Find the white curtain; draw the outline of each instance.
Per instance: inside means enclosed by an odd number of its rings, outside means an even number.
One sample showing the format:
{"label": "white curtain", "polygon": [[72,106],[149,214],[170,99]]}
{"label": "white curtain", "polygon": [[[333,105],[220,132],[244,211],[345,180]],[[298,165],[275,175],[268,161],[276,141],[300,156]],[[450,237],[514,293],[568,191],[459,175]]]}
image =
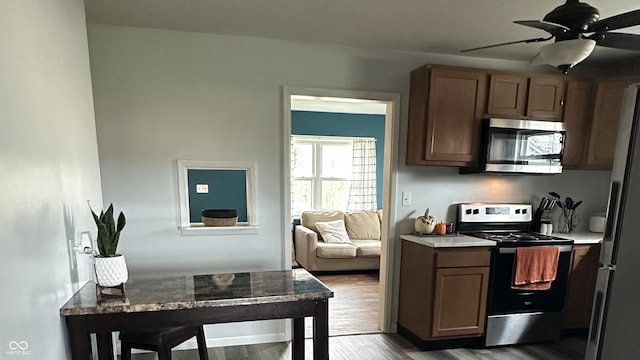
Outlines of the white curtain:
{"label": "white curtain", "polygon": [[348,203],[347,207],[349,211],[364,210],[377,210],[377,199],[376,158],[376,152],[375,139],[355,139],[353,142],[353,147],[352,168],[353,172]]}

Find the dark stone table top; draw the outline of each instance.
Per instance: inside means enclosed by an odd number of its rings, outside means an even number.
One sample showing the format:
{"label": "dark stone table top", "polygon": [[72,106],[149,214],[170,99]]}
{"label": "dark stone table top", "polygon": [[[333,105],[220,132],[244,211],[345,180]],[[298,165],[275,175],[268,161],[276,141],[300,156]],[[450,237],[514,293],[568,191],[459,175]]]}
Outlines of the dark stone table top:
{"label": "dark stone table top", "polygon": [[306,300],[326,299],[334,296],[330,289],[304,269],[223,274],[196,275],[148,278],[132,278],[127,282],[124,296],[101,297],[101,301],[97,300],[95,283],[91,281],[84,285],[60,310],[61,315],[66,316],[114,313],[124,313],[187,309],[203,307],[217,307]]}

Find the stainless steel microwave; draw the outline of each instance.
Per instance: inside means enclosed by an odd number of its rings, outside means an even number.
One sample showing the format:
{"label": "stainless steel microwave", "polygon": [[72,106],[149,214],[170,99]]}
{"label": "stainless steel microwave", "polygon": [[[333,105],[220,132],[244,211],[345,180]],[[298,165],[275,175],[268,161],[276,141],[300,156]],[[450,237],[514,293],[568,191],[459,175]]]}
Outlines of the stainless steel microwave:
{"label": "stainless steel microwave", "polygon": [[493,118],[483,119],[483,130],[480,153],[480,163],[478,167],[470,168],[461,168],[460,173],[480,172],[493,173],[553,174],[562,173],[562,159],[565,142],[566,124],[562,122]]}

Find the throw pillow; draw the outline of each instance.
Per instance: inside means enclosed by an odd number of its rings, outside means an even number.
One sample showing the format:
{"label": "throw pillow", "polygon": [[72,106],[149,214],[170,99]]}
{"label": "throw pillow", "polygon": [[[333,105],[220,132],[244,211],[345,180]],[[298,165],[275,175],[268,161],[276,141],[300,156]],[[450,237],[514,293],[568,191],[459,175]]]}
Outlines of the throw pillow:
{"label": "throw pillow", "polygon": [[380,240],[381,235],[380,228],[380,223],[378,213],[377,211],[359,211],[351,213],[345,213],[345,225],[347,233],[350,239],[365,240]]}
{"label": "throw pillow", "polygon": [[333,221],[341,219],[344,220],[344,215],[342,211],[321,210],[319,211],[304,211],[301,216],[301,224],[305,227],[319,234],[320,234],[315,224],[318,222],[326,222]]}
{"label": "throw pillow", "polygon": [[351,242],[346,231],[345,224],[343,220],[334,220],[336,221],[322,222],[316,222],[316,226],[320,233],[324,241],[328,243],[351,243]]}

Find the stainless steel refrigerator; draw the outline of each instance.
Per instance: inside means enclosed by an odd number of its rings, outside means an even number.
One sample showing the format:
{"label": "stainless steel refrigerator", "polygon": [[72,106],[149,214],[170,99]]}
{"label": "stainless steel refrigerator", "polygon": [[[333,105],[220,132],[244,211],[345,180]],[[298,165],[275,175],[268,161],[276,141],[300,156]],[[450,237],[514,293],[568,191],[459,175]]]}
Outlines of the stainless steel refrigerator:
{"label": "stainless steel refrigerator", "polygon": [[600,257],[601,266],[598,272],[595,296],[585,359],[615,360],[620,359],[640,359],[640,84],[636,84],[625,91],[613,166],[607,213],[607,219]]}

